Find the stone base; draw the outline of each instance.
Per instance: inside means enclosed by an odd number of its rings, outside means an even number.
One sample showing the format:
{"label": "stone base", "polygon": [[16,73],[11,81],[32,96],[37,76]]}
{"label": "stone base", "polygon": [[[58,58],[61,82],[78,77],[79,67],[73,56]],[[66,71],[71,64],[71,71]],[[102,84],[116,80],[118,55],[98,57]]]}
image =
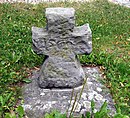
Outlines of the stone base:
{"label": "stone base", "polygon": [[[83,87],[83,86],[78,87],[73,89],[40,89],[37,84],[36,78],[38,77],[38,72],[35,72],[32,77],[31,76],[32,82],[29,84],[25,85],[24,90],[23,88],[24,103],[23,107],[24,107],[26,114],[28,117],[29,118],[44,118],[42,117],[46,114],[44,113],[50,112],[54,110],[57,110],[61,112],[61,113],[65,113],[67,110],[68,108],[68,114],[70,114],[70,112],[72,109],[73,103],[75,102],[75,105],[73,115],[77,117],[81,115],[81,114],[85,114],[86,111],[91,111],[91,100],[93,99],[95,102],[95,112],[100,109],[100,108],[104,102],[106,100],[108,104],[108,109],[110,109],[110,114],[112,115],[116,112],[113,101],[108,89],[99,82],[98,80],[102,78],[98,68],[96,67],[91,68],[89,67],[84,67],[84,72],[85,72],[87,76],[87,80],[84,86],[84,90]],[[82,95],[80,95],[80,94],[82,90],[83,89]],[[77,95],[77,98],[76,103],[75,100],[75,99]],[[72,100],[71,99],[72,96]]]}

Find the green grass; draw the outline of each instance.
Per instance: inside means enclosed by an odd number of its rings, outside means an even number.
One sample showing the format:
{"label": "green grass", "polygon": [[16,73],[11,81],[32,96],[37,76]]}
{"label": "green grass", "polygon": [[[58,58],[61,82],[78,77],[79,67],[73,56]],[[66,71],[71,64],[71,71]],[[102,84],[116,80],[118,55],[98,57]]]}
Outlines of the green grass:
{"label": "green grass", "polygon": [[5,104],[0,103],[0,109],[1,115],[12,110],[13,110],[18,100],[21,99],[20,94],[20,89],[25,79],[29,76],[31,69],[42,64],[43,56],[39,56],[35,54],[32,50],[31,31],[31,26],[45,27],[46,23],[45,18],[45,8],[50,7],[74,7],[76,11],[76,25],[82,25],[86,23],[89,23],[93,33],[93,50],[92,54],[88,56],[83,56],[85,55],[79,57],[81,62],[87,64],[93,64],[101,67],[104,73],[104,79],[103,81],[106,86],[110,88],[112,96],[115,101],[117,107],[121,109],[122,113],[128,115],[130,111],[130,60],[130,9],[125,7],[120,6],[109,3],[106,1],[102,0],[91,3],[80,4],[78,3],[52,3],[50,4],[46,3],[37,5],[23,4],[22,3],[18,4],[0,4],[0,96],[3,98],[7,98],[4,103]]}

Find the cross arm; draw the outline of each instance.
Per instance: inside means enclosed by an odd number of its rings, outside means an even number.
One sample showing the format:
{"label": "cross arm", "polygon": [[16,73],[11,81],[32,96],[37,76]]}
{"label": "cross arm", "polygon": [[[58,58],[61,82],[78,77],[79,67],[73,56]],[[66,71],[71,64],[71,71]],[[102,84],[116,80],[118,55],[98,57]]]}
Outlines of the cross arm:
{"label": "cross arm", "polygon": [[71,38],[72,36],[71,40],[72,44],[71,45],[72,49],[75,53],[76,54],[90,54],[92,50],[92,34],[91,30],[89,26],[89,24],[85,24],[85,25],[77,27],[76,26],[71,34]]}
{"label": "cross arm", "polygon": [[36,52],[38,54],[42,54],[47,55],[46,45],[47,37],[48,39],[48,34],[46,30],[44,28],[32,27],[32,36],[33,48],[34,52]]}

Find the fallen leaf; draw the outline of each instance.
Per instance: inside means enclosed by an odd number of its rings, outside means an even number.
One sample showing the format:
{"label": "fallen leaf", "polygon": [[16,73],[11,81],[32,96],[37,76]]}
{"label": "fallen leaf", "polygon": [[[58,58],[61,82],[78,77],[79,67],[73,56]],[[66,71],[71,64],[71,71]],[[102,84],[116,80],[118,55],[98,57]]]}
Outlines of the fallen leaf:
{"label": "fallen leaf", "polygon": [[127,41],[130,41],[130,38],[128,38]]}
{"label": "fallen leaf", "polygon": [[121,81],[120,83],[121,87],[124,87],[124,85]]}
{"label": "fallen leaf", "polygon": [[36,70],[40,70],[40,68],[36,67],[33,68]]}
{"label": "fallen leaf", "polygon": [[31,83],[32,81],[32,80],[25,78],[27,79],[23,79],[23,82],[27,83]]}
{"label": "fallen leaf", "polygon": [[116,44],[119,44],[119,42],[116,42]]}

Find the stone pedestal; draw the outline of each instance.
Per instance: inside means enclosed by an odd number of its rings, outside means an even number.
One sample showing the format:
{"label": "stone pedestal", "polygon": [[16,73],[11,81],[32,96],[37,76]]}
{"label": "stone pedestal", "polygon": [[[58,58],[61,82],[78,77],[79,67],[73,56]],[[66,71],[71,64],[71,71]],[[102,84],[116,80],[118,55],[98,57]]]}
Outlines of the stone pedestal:
{"label": "stone pedestal", "polygon": [[[23,92],[24,100],[25,102],[23,106],[28,117],[29,118],[44,118],[42,117],[46,114],[44,113],[50,112],[54,110],[57,110],[61,112],[61,113],[65,113],[67,110],[68,108],[68,114],[69,114],[72,108],[73,104],[75,100],[74,100],[76,96],[77,93],[77,99],[75,104],[77,104],[74,106],[78,106],[74,109],[73,115],[77,117],[81,115],[81,114],[85,114],[86,111],[90,111],[91,107],[91,100],[93,99],[95,102],[96,106],[95,111],[99,110],[102,105],[104,102],[106,100],[108,104],[108,109],[110,109],[110,113],[111,115],[115,113],[116,110],[115,109],[113,101],[108,89],[99,82],[100,79],[102,79],[102,77],[100,73],[99,74],[99,69],[96,67],[91,68],[89,67],[84,67],[84,71],[87,76],[87,80],[86,83],[83,89],[83,87],[83,85],[76,88],[74,88],[74,92],[73,91],[73,89],[40,89],[37,83],[38,72],[34,72],[32,77],[30,79],[33,81],[29,84],[25,85]],[[73,97],[71,101],[72,92],[73,93]],[[80,94],[82,90],[82,88],[83,90],[83,91],[81,95]]]}

